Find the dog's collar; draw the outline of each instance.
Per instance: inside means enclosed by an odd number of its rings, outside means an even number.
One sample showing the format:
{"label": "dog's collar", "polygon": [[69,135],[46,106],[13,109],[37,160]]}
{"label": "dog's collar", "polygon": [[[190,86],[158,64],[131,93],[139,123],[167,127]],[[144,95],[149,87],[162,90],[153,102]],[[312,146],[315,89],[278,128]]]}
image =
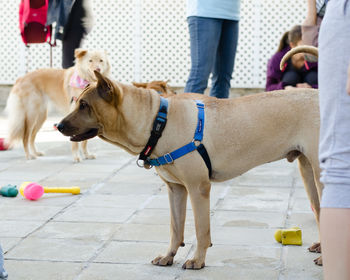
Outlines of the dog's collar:
{"label": "dog's collar", "polygon": [[[211,162],[208,154],[204,146],[201,142],[203,138],[204,124],[205,117],[204,112],[204,104],[202,101],[196,100],[196,104],[198,109],[198,120],[196,129],[193,140],[189,143],[182,147],[155,159],[150,159],[149,156],[152,152],[156,144],[161,136],[166,124],[167,119],[168,105],[168,100],[160,96],[160,106],[159,111],[153,124],[153,128],[151,132],[151,136],[142,152],[141,152],[137,161],[137,165],[141,167],[150,168],[153,166],[158,166],[173,163],[177,159],[195,150],[197,150],[205,162],[209,172],[209,178],[211,177],[212,171]],[[145,161],[143,165],[138,162],[141,160]]]}
{"label": "dog's collar", "polygon": [[77,71],[75,70],[70,79],[69,85],[72,87],[77,88],[84,89],[90,82],[84,79],[79,76]]}

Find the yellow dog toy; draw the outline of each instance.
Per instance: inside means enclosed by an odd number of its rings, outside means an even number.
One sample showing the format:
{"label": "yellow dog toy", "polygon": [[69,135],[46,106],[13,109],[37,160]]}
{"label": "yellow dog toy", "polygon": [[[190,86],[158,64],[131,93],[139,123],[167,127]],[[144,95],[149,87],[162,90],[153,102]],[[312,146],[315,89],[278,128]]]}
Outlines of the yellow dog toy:
{"label": "yellow dog toy", "polygon": [[302,245],[302,233],[300,228],[298,227],[292,227],[294,228],[286,229],[280,229],[276,231],[274,236],[275,236],[276,241],[283,244],[284,245]]}
{"label": "yellow dog toy", "polygon": [[30,200],[36,200],[40,198],[44,193],[64,193],[79,194],[80,192],[80,188],[78,187],[60,187],[52,188],[44,187],[36,183],[30,182],[25,182],[23,183],[22,183],[19,189],[20,193],[26,198]]}

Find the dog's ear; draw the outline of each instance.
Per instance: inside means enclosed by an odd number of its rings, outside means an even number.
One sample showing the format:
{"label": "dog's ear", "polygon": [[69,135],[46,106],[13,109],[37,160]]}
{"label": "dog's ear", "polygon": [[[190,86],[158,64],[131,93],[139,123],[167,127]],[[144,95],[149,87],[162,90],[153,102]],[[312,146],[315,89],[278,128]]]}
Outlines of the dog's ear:
{"label": "dog's ear", "polygon": [[77,49],[75,49],[74,54],[75,58],[79,58],[78,59],[86,55],[87,52],[88,51],[80,48]]}
{"label": "dog's ear", "polygon": [[97,79],[97,87],[98,93],[102,99],[103,98],[106,102],[111,103],[113,100],[113,93],[114,87],[112,81],[111,81],[100,73],[101,72],[95,71],[94,72]]}
{"label": "dog's ear", "polygon": [[147,88],[148,83],[144,83],[132,82],[132,83],[135,87],[142,88]]}

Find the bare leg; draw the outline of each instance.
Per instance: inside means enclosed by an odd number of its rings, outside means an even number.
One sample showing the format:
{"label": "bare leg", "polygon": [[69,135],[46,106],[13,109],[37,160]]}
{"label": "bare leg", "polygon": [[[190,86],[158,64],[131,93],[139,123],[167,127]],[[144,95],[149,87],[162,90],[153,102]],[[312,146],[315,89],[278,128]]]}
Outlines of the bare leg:
{"label": "bare leg", "polygon": [[168,182],[168,193],[170,205],[171,221],[170,231],[171,233],[171,239],[169,247],[167,252],[165,256],[159,256],[153,260],[152,259],[152,264],[157,265],[164,266],[173,264],[173,259],[177,252],[179,246],[184,246],[183,239],[184,241],[184,230],[186,214],[187,195],[187,191],[183,185],[176,184]]}
{"label": "bare leg", "polygon": [[322,208],[321,213],[321,236],[323,256],[324,274],[325,280],[331,280],[335,279],[340,280],[346,280],[350,279],[350,208]]}
{"label": "bare leg", "polygon": [[87,147],[87,140],[84,141],[83,142],[82,140],[81,145],[85,159],[94,159],[97,157],[94,155],[89,153]]}
{"label": "bare leg", "polygon": [[185,262],[182,267],[185,269],[202,269],[205,265],[205,260],[207,248],[211,246],[210,225],[210,190],[211,186],[210,182],[205,182],[200,185],[192,186],[188,188],[189,193],[194,214],[196,231],[197,243],[197,247],[193,259],[190,259]]}

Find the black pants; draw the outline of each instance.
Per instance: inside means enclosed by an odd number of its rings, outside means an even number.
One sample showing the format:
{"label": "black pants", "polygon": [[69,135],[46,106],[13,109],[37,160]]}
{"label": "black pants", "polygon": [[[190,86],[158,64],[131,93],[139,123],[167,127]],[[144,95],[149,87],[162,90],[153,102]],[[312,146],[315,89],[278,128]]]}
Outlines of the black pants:
{"label": "black pants", "polygon": [[306,83],[310,85],[310,86],[319,84],[318,83],[317,72],[317,70],[308,70],[310,71],[303,70],[299,70],[289,65],[288,66],[283,74],[282,81],[284,82],[284,86],[296,86],[296,84],[301,83]]}
{"label": "black pants", "polygon": [[64,29],[64,33],[62,43],[62,68],[68,68],[74,65],[74,53],[75,49],[80,47],[82,40],[86,33],[86,29],[83,25],[83,21],[82,21],[85,16],[85,11],[82,4],[83,0],[76,0],[74,3],[66,25]]}

